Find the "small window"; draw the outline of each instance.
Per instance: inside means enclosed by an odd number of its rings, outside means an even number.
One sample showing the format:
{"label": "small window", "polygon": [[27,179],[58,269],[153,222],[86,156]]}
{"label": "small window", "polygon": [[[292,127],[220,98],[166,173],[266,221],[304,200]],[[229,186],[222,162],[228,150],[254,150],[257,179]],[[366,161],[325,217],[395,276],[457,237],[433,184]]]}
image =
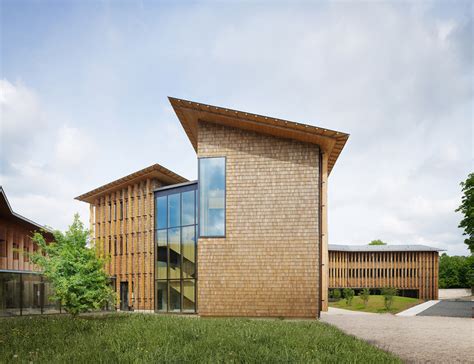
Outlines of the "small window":
{"label": "small window", "polygon": [[223,156],[218,158],[199,158],[199,226],[200,236],[205,237],[225,237],[225,206],[226,184],[226,160]]}
{"label": "small window", "polygon": [[18,252],[19,247],[18,243],[13,243],[12,248],[13,246],[13,252],[12,250],[13,255],[13,259],[16,260],[20,259],[19,258],[19,250]]}
{"label": "small window", "polygon": [[1,238],[0,239],[0,257],[7,257],[7,247],[6,240]]}

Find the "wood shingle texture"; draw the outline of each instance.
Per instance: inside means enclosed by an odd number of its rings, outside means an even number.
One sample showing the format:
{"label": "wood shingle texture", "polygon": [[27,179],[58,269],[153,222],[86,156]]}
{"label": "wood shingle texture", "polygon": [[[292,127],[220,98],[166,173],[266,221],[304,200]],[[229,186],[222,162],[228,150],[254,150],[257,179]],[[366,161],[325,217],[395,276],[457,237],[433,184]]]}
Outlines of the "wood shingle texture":
{"label": "wood shingle texture", "polygon": [[198,246],[198,311],[201,316],[317,317],[320,309],[319,257],[319,166],[320,160],[319,149],[316,145],[201,121],[198,126],[198,157],[226,157],[226,238],[200,238]]}

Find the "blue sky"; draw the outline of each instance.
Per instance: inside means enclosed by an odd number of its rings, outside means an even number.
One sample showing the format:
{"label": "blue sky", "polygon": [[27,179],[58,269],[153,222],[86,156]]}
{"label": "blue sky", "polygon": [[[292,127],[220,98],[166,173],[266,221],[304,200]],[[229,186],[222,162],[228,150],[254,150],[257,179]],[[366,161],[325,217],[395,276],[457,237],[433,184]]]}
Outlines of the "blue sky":
{"label": "blue sky", "polygon": [[1,1],[1,157],[0,179],[16,211],[50,227],[65,228],[77,210],[87,222],[88,207],[72,198],[99,185],[157,162],[188,178],[196,178],[196,159],[192,148],[168,102],[169,95],[335,129],[352,134],[330,177],[330,243],[361,244],[377,238],[393,243],[420,243],[446,248],[450,254],[467,254],[458,225],[460,216],[453,211],[460,202],[459,184],[473,168],[473,8],[469,2],[207,2]]}

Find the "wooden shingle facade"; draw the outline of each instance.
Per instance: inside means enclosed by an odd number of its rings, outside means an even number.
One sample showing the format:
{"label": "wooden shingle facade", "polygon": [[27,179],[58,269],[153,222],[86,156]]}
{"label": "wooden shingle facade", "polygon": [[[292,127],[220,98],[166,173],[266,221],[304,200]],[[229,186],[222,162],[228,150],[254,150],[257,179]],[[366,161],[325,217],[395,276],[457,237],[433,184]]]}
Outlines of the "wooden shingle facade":
{"label": "wooden shingle facade", "polygon": [[[182,100],[170,98],[171,104],[197,154],[199,169],[198,183],[191,182],[158,165],[142,170],[81,195],[76,199],[90,203],[90,223],[98,253],[108,256],[107,272],[114,281],[119,309],[124,310],[170,312],[195,312],[203,316],[303,317],[316,318],[327,306],[328,278],[327,189],[328,177],[348,138],[348,134],[284,120]],[[196,213],[194,221],[186,211]],[[193,259],[192,246],[198,249]],[[154,167],[156,174],[150,172]]]}
{"label": "wooden shingle facade", "polygon": [[419,299],[432,300],[438,299],[439,250],[421,245],[363,246],[329,245],[329,289],[340,289],[347,288],[360,289],[364,288],[377,289],[388,287],[393,287],[403,292],[414,293]]}

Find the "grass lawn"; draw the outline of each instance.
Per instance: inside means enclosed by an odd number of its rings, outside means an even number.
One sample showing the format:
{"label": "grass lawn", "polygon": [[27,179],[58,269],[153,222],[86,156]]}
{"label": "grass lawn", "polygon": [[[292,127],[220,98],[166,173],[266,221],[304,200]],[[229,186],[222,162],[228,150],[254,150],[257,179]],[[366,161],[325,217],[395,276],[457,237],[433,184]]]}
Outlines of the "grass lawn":
{"label": "grass lawn", "polygon": [[390,311],[386,311],[384,304],[384,297],[380,295],[371,295],[368,302],[367,307],[365,307],[363,302],[360,297],[357,296],[353,298],[352,305],[350,306],[347,305],[345,299],[341,299],[340,301],[336,302],[330,302],[329,305],[331,307],[360,311],[378,313],[397,313],[407,309],[418,304],[422,302],[422,301],[416,298],[411,298],[405,297],[395,296]]}
{"label": "grass lawn", "polygon": [[399,359],[360,340],[345,334],[333,327],[317,321],[302,321],[202,318],[137,314],[110,314],[99,316],[85,316],[75,319],[65,316],[20,317],[0,319],[0,363],[32,362],[97,363],[127,362],[206,363],[280,363],[284,362],[305,363],[349,362],[372,363],[401,363]]}

